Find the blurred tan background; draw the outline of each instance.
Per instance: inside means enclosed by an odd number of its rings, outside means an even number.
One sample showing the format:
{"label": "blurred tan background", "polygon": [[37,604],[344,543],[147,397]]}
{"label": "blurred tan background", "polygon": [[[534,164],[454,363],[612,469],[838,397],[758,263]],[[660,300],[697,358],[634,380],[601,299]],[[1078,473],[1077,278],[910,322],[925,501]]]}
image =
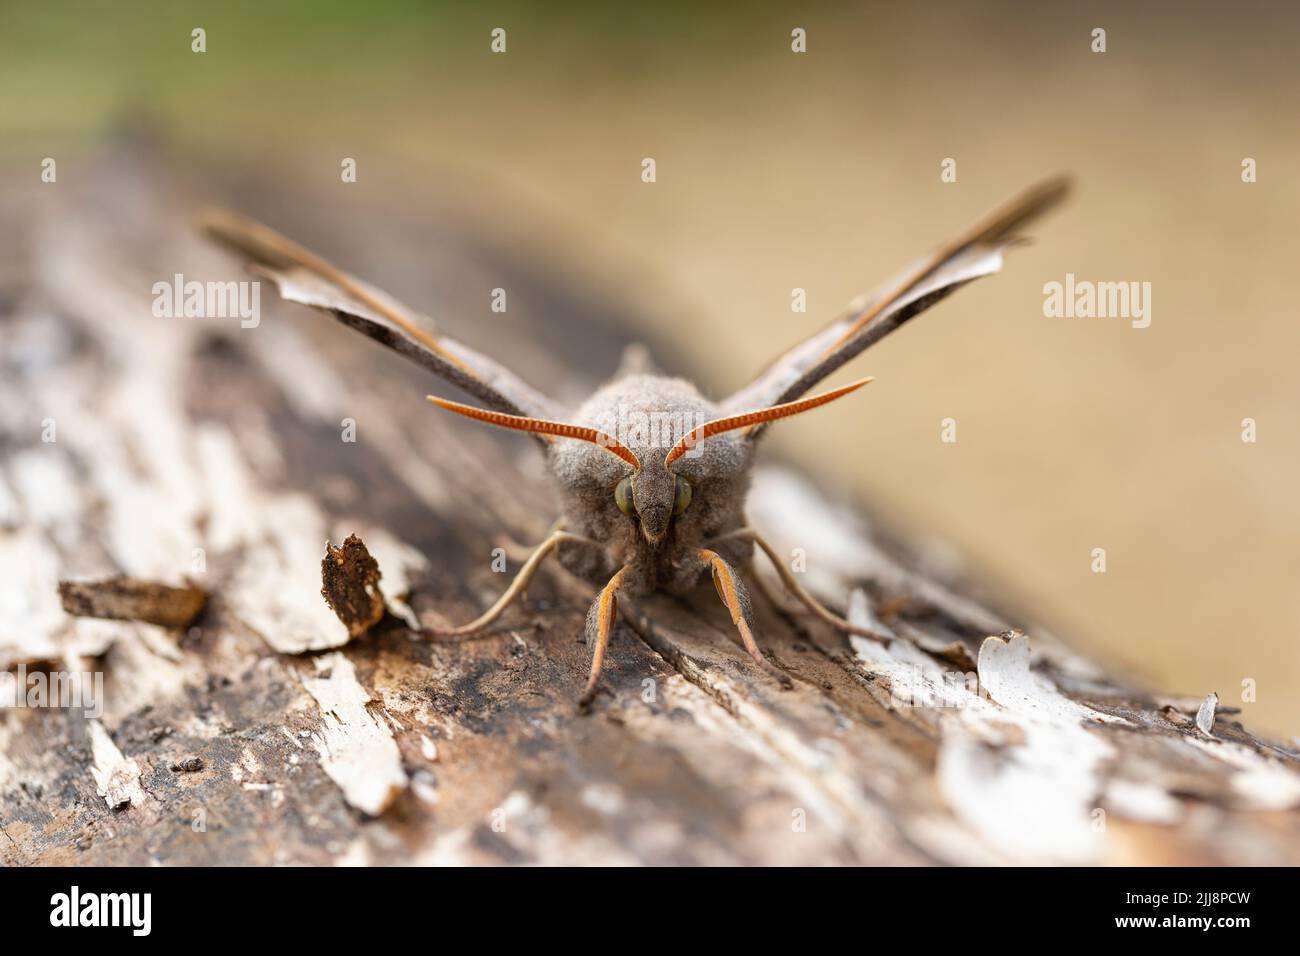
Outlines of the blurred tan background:
{"label": "blurred tan background", "polygon": [[[1300,10],[1280,3],[1039,5],[974,3],[701,9],[694,4],[550,10],[503,4],[458,8],[421,4],[144,4],[0,6],[0,161],[38,176],[41,157],[58,156],[61,180],[125,125],[148,124],[177,165],[308,185],[354,209],[359,228],[383,229],[366,211],[455,200],[507,240],[535,247],[648,316],[646,333],[718,395],[741,384],[775,354],[989,207],[1048,172],[1073,171],[1079,188],[1069,207],[1034,229],[1036,244],[1011,256],[1004,274],[971,286],[852,364],[836,381],[867,373],[878,379],[862,396],[772,431],[769,450],[857,492],[873,516],[1013,602],[1013,611],[1165,688],[1201,695],[1215,690],[1257,727],[1300,734],[1300,508],[1296,505],[1300,336],[1293,291],[1300,169]],[[1151,282],[1152,326],[1133,330],[1125,319],[1045,319],[1041,286],[1070,272],[1085,280]],[[340,158],[358,159],[358,183],[340,183]],[[491,28],[507,29],[508,53],[489,53]],[[808,313],[790,312],[792,288],[807,289]],[[641,158],[656,158],[658,182],[640,182]],[[807,29],[807,54],[790,52],[792,28]],[[957,419],[958,442],[940,442],[940,421]],[[1258,183],[1241,182],[1242,158],[1258,161]],[[192,28],[207,30],[207,53],[190,52]],[[957,183],[940,183],[940,162],[957,160]],[[1094,547],[1107,549],[1107,574],[1090,571]],[[1107,53],[1089,51],[1094,27],[1107,30]],[[1258,421],[1258,442],[1242,443],[1242,418]],[[448,328],[491,320],[484,316],[442,316]],[[1257,682],[1257,700],[1240,701],[1245,679]]]}

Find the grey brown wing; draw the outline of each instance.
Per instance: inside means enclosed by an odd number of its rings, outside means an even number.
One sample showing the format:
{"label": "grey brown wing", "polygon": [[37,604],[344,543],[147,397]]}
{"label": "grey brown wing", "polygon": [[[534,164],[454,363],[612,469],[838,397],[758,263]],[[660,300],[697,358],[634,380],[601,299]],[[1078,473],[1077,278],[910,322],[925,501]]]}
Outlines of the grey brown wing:
{"label": "grey brown wing", "polygon": [[1000,271],[1005,251],[1021,241],[1015,231],[1062,200],[1069,191],[1069,180],[1059,176],[1040,183],[985,218],[929,256],[918,261],[871,296],[857,301],[831,324],[778,357],[762,374],[722,402],[728,412],[738,412],[793,401],[880,339],[970,281]]}
{"label": "grey brown wing", "polygon": [[432,323],[381,291],[353,277],[266,226],[226,210],[210,210],[201,217],[201,227],[211,237],[249,261],[255,271],[274,282],[283,298],[331,313],[337,320],[399,353],[495,409],[508,414],[550,419],[561,414],[557,405],[498,362],[441,333],[430,331]]}

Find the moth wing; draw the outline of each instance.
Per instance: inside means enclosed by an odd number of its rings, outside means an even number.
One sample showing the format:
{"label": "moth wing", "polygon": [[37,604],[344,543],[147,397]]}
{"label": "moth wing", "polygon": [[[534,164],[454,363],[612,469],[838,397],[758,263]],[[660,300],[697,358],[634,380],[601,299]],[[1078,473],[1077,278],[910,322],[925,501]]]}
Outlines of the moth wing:
{"label": "moth wing", "polygon": [[433,322],[417,314],[387,294],[347,274],[273,230],[243,216],[223,210],[213,210],[202,215],[201,226],[207,234],[248,261],[254,271],[273,281],[283,298],[333,314],[337,320],[401,354],[498,411],[513,415],[550,419],[560,416],[560,407],[501,364],[446,335],[433,331]]}
{"label": "moth wing", "polygon": [[854,301],[846,312],[822,330],[782,354],[754,380],[722,402],[726,411],[737,412],[793,401],[877,341],[972,280],[1000,271],[1005,251],[1023,240],[1016,236],[1016,230],[1062,200],[1069,190],[1068,180],[1060,176],[1039,184],[988,216],[932,254],[919,260],[871,295]]}

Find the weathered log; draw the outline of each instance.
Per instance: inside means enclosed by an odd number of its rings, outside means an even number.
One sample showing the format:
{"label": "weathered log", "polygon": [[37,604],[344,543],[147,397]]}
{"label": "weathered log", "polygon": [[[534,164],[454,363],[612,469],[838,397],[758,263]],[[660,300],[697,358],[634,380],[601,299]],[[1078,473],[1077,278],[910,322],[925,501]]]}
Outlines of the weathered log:
{"label": "weathered log", "polygon": [[[763,568],[755,571],[776,598],[756,601],[758,640],[795,685],[787,692],[753,666],[707,586],[694,600],[627,600],[606,661],[605,688],[588,715],[575,708],[590,653],[579,641],[590,589],[551,566],[487,640],[441,644],[416,632],[417,621],[464,622],[505,586],[490,557],[503,540],[538,541],[554,516],[534,447],[423,410],[427,379],[332,323],[266,295],[256,329],[231,320],[155,317],[150,306],[154,281],[234,278],[234,264],[190,234],[185,193],[136,159],[116,157],[87,185],[20,199],[6,212],[0,292],[0,661],[10,673],[103,672],[102,715],[81,708],[15,707],[0,713],[0,857],[6,863],[982,863],[987,862],[1300,863],[1300,764],[1295,749],[1256,738],[1220,707],[1154,695],[1114,677],[1048,635],[1013,623],[915,569],[902,550],[875,538],[865,518],[797,473],[770,465],[756,476],[750,514],[785,554],[802,549],[807,588],[854,618],[898,635],[889,647],[845,637],[792,608]],[[456,297],[483,302],[482,289],[457,290],[464,262],[489,256],[540,304],[534,327],[504,315],[480,335],[517,351],[501,357],[543,382],[573,381],[567,399],[610,369],[618,345],[596,306],[568,294],[460,223],[447,221],[434,274],[457,334]],[[177,586],[191,578],[211,598],[179,644],[150,623],[70,618],[60,605],[57,581],[121,574]],[[297,211],[278,223],[379,281],[418,261],[382,244],[350,242],[341,216]],[[379,605],[368,573],[348,592],[366,626],[347,626],[322,599],[321,555],[355,531],[378,563]],[[587,342],[589,351],[561,377],[537,340]],[[381,210],[376,219],[418,228],[405,210]]]}

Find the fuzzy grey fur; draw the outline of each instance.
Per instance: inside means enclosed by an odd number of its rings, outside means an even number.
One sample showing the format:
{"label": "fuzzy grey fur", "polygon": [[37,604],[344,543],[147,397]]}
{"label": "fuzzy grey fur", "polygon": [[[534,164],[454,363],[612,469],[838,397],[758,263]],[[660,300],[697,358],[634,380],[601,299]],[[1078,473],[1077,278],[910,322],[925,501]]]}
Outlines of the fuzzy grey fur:
{"label": "fuzzy grey fur", "polygon": [[[623,588],[633,594],[662,590],[680,594],[691,589],[708,567],[694,554],[697,548],[710,546],[735,567],[747,565],[753,546],[743,539],[705,545],[712,538],[743,527],[753,443],[740,432],[729,432],[704,440],[675,462],[671,472],[662,465],[672,445],[694,426],[723,415],[718,406],[701,396],[692,383],[676,378],[634,374],[615,379],[592,395],[569,420],[616,437],[637,455],[643,467],[635,476],[632,467],[600,447],[581,441],[557,440],[547,451],[568,530],[603,543],[603,550],[574,545],[561,546],[558,557],[568,570],[593,583],[602,584],[623,564],[630,565]],[[620,479],[631,476],[636,515],[624,515],[615,504],[614,490]],[[683,514],[672,516],[677,474],[692,484],[692,501]],[[678,422],[678,427],[639,437],[627,422],[647,419],[655,414],[662,423]]]}

